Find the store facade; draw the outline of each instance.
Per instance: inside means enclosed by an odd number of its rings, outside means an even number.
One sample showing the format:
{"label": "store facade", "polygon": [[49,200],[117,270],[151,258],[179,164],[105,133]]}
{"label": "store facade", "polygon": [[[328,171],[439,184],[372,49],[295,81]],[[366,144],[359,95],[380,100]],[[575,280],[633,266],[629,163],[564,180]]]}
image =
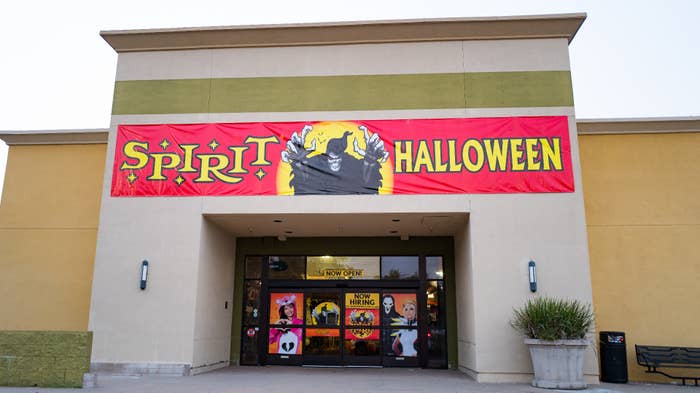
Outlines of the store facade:
{"label": "store facade", "polygon": [[[92,362],[95,370],[145,368],[147,372],[196,373],[232,364],[302,364],[458,367],[481,380],[527,380],[527,354],[508,324],[512,308],[530,296],[526,265],[533,259],[539,267],[540,292],[592,301],[567,45],[585,17],[580,14],[549,17],[386,22],[101,33],[119,54],[93,279],[90,330],[94,332]],[[132,265],[149,260],[148,289],[133,291],[126,284]],[[594,379],[598,369],[589,358],[586,371]],[[394,302],[393,318],[388,318],[383,303]],[[130,313],[104,313],[118,304]]]}
{"label": "store facade", "polygon": [[[455,368],[483,382],[527,381],[532,377],[528,353],[509,323],[513,309],[538,293],[593,302],[576,123],[567,48],[586,15],[549,16],[102,32],[104,39],[119,53],[112,118],[107,136],[87,329],[93,333],[91,359],[94,372],[189,375],[231,365],[309,365]],[[597,381],[598,369],[592,349],[587,354],[585,370],[588,381]],[[537,264],[537,292],[531,293],[527,264]]]}

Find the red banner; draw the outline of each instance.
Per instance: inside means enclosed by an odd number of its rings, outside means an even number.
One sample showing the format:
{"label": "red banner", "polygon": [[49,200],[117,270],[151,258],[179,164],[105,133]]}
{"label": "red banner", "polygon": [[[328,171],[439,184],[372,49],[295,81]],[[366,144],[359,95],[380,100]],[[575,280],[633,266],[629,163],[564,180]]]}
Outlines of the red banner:
{"label": "red banner", "polygon": [[249,195],[507,193],[573,192],[574,188],[567,116],[531,117],[303,122],[190,124],[184,125],[119,125],[117,135],[111,196],[204,196]]}

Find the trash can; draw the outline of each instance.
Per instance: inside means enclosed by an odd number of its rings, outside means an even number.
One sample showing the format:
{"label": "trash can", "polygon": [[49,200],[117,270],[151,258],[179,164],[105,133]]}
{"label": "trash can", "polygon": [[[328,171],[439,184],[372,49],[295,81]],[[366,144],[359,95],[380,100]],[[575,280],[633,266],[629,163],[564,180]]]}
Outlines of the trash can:
{"label": "trash can", "polygon": [[620,383],[628,383],[625,332],[616,332],[608,331],[599,333],[600,342],[601,381],[605,382]]}

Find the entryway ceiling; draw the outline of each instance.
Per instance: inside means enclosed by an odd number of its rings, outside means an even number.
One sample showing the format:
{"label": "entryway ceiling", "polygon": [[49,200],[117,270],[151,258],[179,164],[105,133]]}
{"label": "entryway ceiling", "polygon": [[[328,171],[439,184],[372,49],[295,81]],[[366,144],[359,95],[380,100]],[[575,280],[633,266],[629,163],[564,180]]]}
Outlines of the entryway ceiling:
{"label": "entryway ceiling", "polygon": [[466,226],[469,216],[465,213],[409,213],[396,214],[386,213],[379,214],[284,214],[280,215],[264,214],[252,214],[248,215],[232,214],[219,214],[205,215],[205,217],[236,237],[255,237],[272,236],[280,238],[299,237],[339,237],[350,236],[365,237],[388,236],[451,236],[460,231]]}

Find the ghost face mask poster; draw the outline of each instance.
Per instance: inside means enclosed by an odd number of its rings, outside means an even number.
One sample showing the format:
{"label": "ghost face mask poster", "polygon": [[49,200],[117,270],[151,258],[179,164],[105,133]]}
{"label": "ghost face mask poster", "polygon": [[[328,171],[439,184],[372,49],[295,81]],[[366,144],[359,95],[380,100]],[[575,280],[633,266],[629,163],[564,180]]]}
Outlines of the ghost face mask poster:
{"label": "ghost face mask poster", "polygon": [[384,292],[382,298],[382,304],[381,308],[382,322],[384,326],[384,336],[383,341],[385,355],[390,356],[417,357],[419,344],[418,340],[417,305],[415,293],[390,293]]}
{"label": "ghost face mask poster", "polygon": [[303,303],[303,293],[270,293],[270,321],[268,353],[272,354],[291,355],[300,355],[302,352],[302,327],[303,321],[300,317]]}

